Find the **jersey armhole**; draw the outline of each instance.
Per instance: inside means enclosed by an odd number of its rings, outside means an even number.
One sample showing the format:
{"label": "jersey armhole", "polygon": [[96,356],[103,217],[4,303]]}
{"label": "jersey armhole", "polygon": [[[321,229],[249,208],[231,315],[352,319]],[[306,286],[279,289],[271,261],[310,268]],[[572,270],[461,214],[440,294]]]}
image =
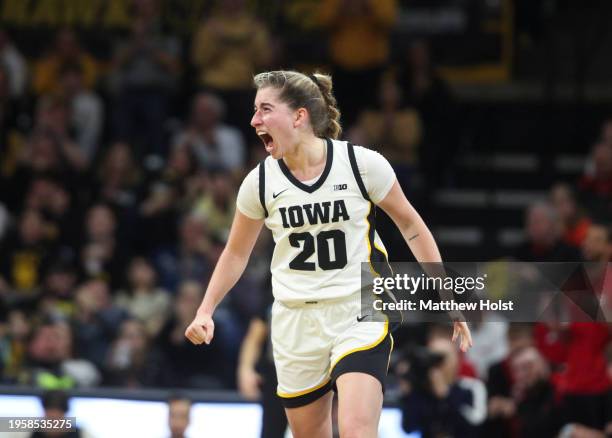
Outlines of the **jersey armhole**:
{"label": "jersey armhole", "polygon": [[264,214],[267,219],[268,215],[268,211],[265,204],[265,158],[259,164],[259,196],[260,202],[264,211]]}
{"label": "jersey armhole", "polygon": [[349,142],[347,142],[347,149],[350,163],[352,171],[358,186],[363,196],[367,201],[371,201],[366,189],[362,178],[360,174],[355,155],[354,146]]}

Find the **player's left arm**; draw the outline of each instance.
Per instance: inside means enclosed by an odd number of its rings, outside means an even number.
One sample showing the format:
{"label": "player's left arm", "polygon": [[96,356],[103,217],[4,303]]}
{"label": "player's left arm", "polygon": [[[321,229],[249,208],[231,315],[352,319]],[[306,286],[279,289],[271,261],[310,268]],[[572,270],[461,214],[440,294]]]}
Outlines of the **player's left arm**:
{"label": "player's left arm", "polygon": [[415,257],[421,263],[429,262],[434,263],[438,263],[442,262],[441,256],[432,234],[421,217],[407,199],[396,179],[387,195],[378,204],[389,216],[395,223]]}
{"label": "player's left arm", "polygon": [[[396,179],[388,193],[378,204],[389,216],[395,223],[418,262],[423,263],[441,263],[442,261],[440,253],[434,238],[431,232],[421,217],[407,199]],[[465,321],[455,321],[454,326],[453,341],[461,334],[461,350],[465,351],[472,346],[472,340],[469,328]]]}

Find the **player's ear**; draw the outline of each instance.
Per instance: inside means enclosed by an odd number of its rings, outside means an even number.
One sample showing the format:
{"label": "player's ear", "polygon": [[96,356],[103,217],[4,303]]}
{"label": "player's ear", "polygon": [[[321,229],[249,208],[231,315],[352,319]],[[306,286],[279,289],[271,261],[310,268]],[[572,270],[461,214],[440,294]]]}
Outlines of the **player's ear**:
{"label": "player's ear", "polygon": [[295,129],[296,128],[302,126],[308,119],[308,113],[306,109],[304,108],[300,108],[295,111],[294,117],[294,121],[293,125]]}

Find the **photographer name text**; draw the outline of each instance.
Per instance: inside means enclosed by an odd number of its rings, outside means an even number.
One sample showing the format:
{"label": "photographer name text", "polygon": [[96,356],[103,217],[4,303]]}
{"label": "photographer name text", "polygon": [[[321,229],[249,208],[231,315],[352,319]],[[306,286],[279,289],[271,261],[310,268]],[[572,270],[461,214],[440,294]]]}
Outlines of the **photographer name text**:
{"label": "photographer name text", "polygon": [[514,302],[509,300],[498,300],[494,301],[482,299],[474,302],[437,301],[433,300],[420,300],[417,302],[406,300],[400,300],[396,302],[385,302],[381,299],[373,300],[373,308],[378,311],[470,311],[510,311],[514,310]]}

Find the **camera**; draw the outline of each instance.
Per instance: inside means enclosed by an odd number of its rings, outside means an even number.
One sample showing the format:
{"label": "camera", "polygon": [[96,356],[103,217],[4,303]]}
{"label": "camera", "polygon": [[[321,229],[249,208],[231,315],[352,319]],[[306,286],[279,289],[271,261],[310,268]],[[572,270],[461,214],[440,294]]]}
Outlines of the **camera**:
{"label": "camera", "polygon": [[445,357],[442,353],[433,352],[427,348],[422,346],[410,345],[402,351],[400,360],[397,367],[399,378],[410,383],[412,389],[418,391],[431,392],[431,386],[429,374],[430,370],[439,366],[444,362]]}

